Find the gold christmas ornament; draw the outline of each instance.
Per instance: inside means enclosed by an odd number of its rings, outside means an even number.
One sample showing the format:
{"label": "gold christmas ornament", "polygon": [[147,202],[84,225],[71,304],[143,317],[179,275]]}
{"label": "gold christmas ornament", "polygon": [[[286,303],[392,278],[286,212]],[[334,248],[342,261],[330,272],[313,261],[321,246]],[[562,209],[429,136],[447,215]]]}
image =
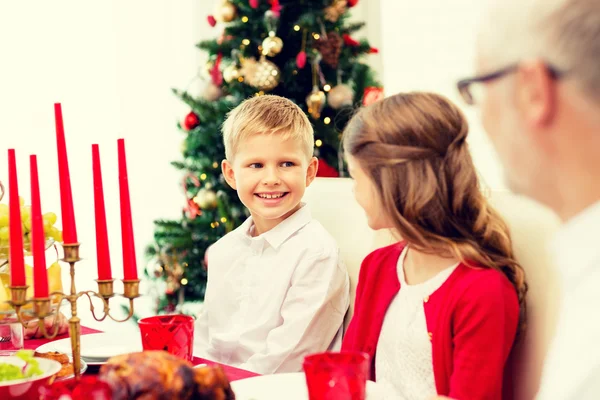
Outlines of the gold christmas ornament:
{"label": "gold christmas ornament", "polygon": [[229,1],[226,0],[216,4],[214,10],[213,15],[216,20],[220,22],[230,22],[234,20],[237,14],[237,10],[235,6]]}
{"label": "gold christmas ornament", "polygon": [[215,192],[211,190],[204,189],[200,189],[196,196],[193,199],[194,203],[196,203],[201,209],[208,210],[216,208],[218,205],[217,196]]}
{"label": "gold christmas ornament", "polygon": [[308,113],[315,119],[320,118],[321,112],[325,105],[326,101],[326,97],[323,91],[319,90],[318,86],[314,86],[310,94],[306,98],[306,103],[308,106]]}
{"label": "gold christmas ornament", "polygon": [[338,109],[343,107],[350,106],[353,104],[354,93],[353,89],[349,86],[345,84],[338,84],[330,90],[327,96],[327,102],[330,107],[334,109]]}
{"label": "gold christmas ornament", "polygon": [[261,90],[268,91],[273,89],[279,84],[281,73],[277,65],[270,61],[266,60],[264,54],[258,62],[246,61],[246,65],[244,66],[244,70],[246,73],[250,72],[250,75],[246,75],[246,81],[249,85]]}
{"label": "gold christmas ornament", "polygon": [[333,0],[332,4],[324,9],[324,13],[325,15],[325,19],[331,22],[337,22],[340,16],[346,12],[347,8],[347,0]]}
{"label": "gold christmas ornament", "polygon": [[238,79],[242,75],[236,64],[232,64],[228,66],[223,70],[223,77],[225,81],[225,82],[229,83],[233,81]]}
{"label": "gold christmas ornament", "polygon": [[262,45],[262,54],[267,56],[272,57],[280,53],[283,47],[283,43],[282,39],[276,36],[274,31],[270,31],[268,37],[263,40]]}

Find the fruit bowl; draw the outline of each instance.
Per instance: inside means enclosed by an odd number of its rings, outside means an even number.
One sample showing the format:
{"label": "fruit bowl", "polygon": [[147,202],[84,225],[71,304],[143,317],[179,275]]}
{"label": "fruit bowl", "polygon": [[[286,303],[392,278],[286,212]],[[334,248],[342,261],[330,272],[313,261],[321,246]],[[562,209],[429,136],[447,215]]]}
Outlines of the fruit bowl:
{"label": "fruit bowl", "polygon": [[[9,246],[4,244],[4,246],[0,245],[0,273],[4,272],[8,270]],[[30,250],[30,243],[26,239],[24,243],[24,257],[28,257],[32,256],[32,252]],[[50,238],[46,238],[45,249],[47,250],[54,246],[56,242],[55,238],[48,237]]]}
{"label": "fruit bowl", "polygon": [[[9,235],[10,231],[9,220],[10,209],[8,204],[1,202],[4,196],[4,187],[0,181],[0,267],[5,269],[8,262],[9,254]],[[25,198],[19,197],[20,212],[22,227],[24,255],[31,256],[31,239],[32,219],[31,217],[32,209],[31,205],[25,205]],[[46,241],[46,249],[50,248],[55,242],[62,242],[62,232],[55,226],[57,219],[55,212],[47,212],[42,215],[44,237]]]}
{"label": "fruit bowl", "polygon": [[[21,379],[0,382],[0,399],[35,399],[39,398],[38,389],[46,384],[55,374],[59,372],[61,368],[61,364],[57,361],[35,357],[43,374],[32,377]],[[1,356],[0,363],[5,363],[15,365],[22,368],[25,364],[23,360],[15,356]]]}
{"label": "fruit bowl", "polygon": [[[7,323],[16,317],[12,308],[7,302],[11,297],[11,293],[9,287],[10,282],[9,265],[0,268],[0,324]],[[61,265],[57,262],[53,262],[47,269],[49,289],[49,293],[57,292],[61,292],[63,288],[62,286]],[[27,264],[25,267],[26,285],[28,285],[27,294],[27,298],[33,298],[33,268]],[[23,316],[27,320],[33,317],[28,315],[28,311],[32,311],[32,304],[29,303],[22,308],[24,312]],[[52,307],[54,311],[60,298],[53,296],[52,301]]]}

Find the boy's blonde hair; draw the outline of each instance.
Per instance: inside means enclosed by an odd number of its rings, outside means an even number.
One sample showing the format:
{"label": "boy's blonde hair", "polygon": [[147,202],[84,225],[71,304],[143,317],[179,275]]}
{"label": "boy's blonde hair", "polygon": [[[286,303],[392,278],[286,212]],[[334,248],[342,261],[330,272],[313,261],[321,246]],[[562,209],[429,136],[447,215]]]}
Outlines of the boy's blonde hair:
{"label": "boy's blonde hair", "polygon": [[240,145],[245,139],[258,134],[281,135],[282,140],[290,139],[299,140],[303,151],[309,159],[313,156],[314,146],[314,134],[313,129],[305,113],[291,100],[275,95],[263,95],[250,98],[246,100],[229,112],[222,128],[226,156],[227,160],[232,160]]}

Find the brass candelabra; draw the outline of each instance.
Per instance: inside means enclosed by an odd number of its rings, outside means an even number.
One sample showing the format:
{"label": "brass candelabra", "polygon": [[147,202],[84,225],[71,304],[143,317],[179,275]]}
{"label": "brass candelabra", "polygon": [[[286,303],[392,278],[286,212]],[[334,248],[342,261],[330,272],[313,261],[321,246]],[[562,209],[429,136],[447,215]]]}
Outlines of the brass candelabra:
{"label": "brass candelabra", "polygon": [[[11,299],[10,304],[14,309],[19,322],[24,326],[28,325],[23,316],[24,312],[30,313],[22,308],[26,305],[32,303],[33,307],[32,314],[38,321],[39,328],[45,338],[50,339],[55,338],[59,330],[58,321],[60,306],[64,300],[69,302],[71,310],[71,316],[68,322],[75,378],[79,379],[81,372],[81,360],[80,356],[81,350],[81,328],[80,319],[77,315],[77,301],[84,296],[88,298],[92,315],[96,321],[104,321],[107,317],[117,322],[124,322],[130,319],[134,314],[133,300],[139,296],[139,279],[131,280],[123,280],[124,290],[122,297],[129,299],[129,313],[124,319],[118,319],[110,314],[109,300],[115,295],[113,288],[114,279],[106,280],[97,280],[98,286],[98,292],[90,291],[77,292],[75,284],[75,264],[81,260],[79,256],[79,243],[63,244],[64,257],[62,260],[70,265],[70,272],[71,284],[69,293],[57,292],[52,292],[48,298],[38,299],[27,299],[26,293],[28,286],[9,286],[11,293]],[[95,311],[95,307],[92,301],[93,296],[99,298],[103,304],[103,313],[98,317]],[[44,319],[50,316],[55,316],[52,327],[47,330],[44,323]],[[53,310],[52,303],[56,303],[57,307]]]}

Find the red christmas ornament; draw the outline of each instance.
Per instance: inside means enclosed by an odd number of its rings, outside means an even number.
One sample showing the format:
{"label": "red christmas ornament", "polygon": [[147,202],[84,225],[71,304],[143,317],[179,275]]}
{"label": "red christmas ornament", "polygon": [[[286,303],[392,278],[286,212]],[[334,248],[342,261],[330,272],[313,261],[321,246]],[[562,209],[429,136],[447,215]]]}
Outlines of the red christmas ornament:
{"label": "red christmas ornament", "polygon": [[347,6],[349,7],[353,7],[357,5],[358,1],[359,0],[347,0]]}
{"label": "red christmas ornament", "polygon": [[364,106],[367,106],[374,103],[375,102],[384,98],[384,95],[383,88],[377,87],[367,87],[364,91],[363,98],[363,102],[362,102]]}
{"label": "red christmas ornament", "polygon": [[379,50],[377,48],[373,47],[372,47],[369,49],[369,53],[372,54],[378,54],[379,52]]}
{"label": "red christmas ornament", "polygon": [[184,212],[188,218],[192,220],[196,218],[198,216],[202,215],[202,212],[200,208],[192,199],[188,199],[186,207],[184,207]]}
{"label": "red christmas ornament", "polygon": [[279,2],[279,0],[270,0],[271,4],[271,10],[275,13],[277,17],[280,17],[281,8],[282,8]]}
{"label": "red christmas ornament", "polygon": [[249,5],[254,9],[258,8],[259,4],[259,0],[249,0]]}
{"label": "red christmas ornament", "polygon": [[319,159],[319,163],[317,172],[316,176],[319,177],[328,177],[332,178],[339,177],[339,171],[335,168],[328,164],[324,159],[320,158]]}
{"label": "red christmas ornament", "polygon": [[212,69],[210,73],[211,75],[211,79],[214,85],[218,87],[222,85],[223,81],[223,77],[220,71],[220,66],[222,58],[222,53],[219,53]]}
{"label": "red christmas ornament", "polygon": [[305,51],[300,51],[297,56],[296,59],[296,64],[298,68],[302,69],[305,67],[307,59],[307,56]]}
{"label": "red christmas ornament", "polygon": [[213,27],[218,23],[213,15],[209,15],[207,18],[207,20],[210,26]]}
{"label": "red christmas ornament", "polygon": [[191,130],[198,126],[200,122],[200,121],[197,115],[192,111],[191,112],[187,114],[184,120],[183,124],[183,128],[187,131]]}
{"label": "red christmas ornament", "polygon": [[354,47],[359,46],[360,43],[354,39],[348,34],[343,34],[343,39],[346,46]]}

